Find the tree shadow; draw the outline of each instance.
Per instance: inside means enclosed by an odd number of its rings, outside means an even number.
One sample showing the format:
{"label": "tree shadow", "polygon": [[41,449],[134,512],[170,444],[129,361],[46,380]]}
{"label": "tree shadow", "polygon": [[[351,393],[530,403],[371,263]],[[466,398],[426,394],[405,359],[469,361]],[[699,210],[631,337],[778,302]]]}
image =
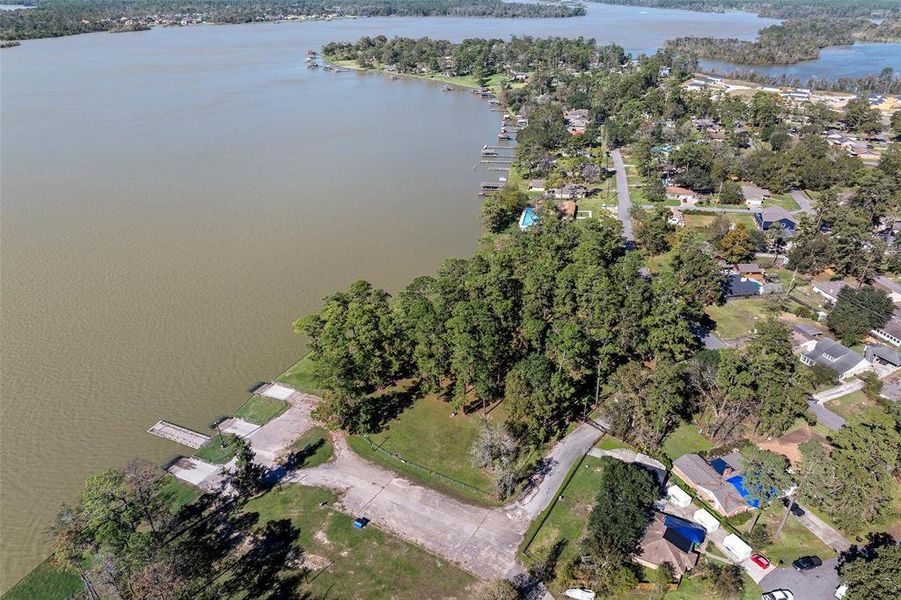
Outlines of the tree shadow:
{"label": "tree shadow", "polygon": [[262,530],[248,535],[244,541],[250,545],[230,566],[228,580],[221,586],[224,595],[242,595],[249,598],[290,599],[300,599],[300,589],[307,571],[300,564],[303,558],[303,550],[296,542],[300,531],[287,518],[267,522]]}
{"label": "tree shadow", "polygon": [[399,416],[403,411],[412,406],[416,399],[420,398],[422,385],[419,381],[406,388],[386,390],[379,394],[363,398],[357,406],[359,428],[361,432],[371,434],[381,432],[389,422]]}
{"label": "tree shadow", "polygon": [[319,439],[298,450],[294,451],[286,455],[281,461],[279,465],[271,469],[267,472],[263,482],[263,489],[267,490],[276,486],[290,473],[305,466],[307,461],[321,448],[325,445],[325,439]]}

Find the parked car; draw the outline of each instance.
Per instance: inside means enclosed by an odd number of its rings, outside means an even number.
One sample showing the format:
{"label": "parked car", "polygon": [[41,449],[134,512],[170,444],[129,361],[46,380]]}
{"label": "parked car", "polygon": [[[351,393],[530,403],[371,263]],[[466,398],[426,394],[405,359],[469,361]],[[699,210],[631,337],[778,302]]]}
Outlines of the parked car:
{"label": "parked car", "polygon": [[838,600],[842,600],[847,593],[849,586],[846,584],[842,584],[835,590],[834,597]]}
{"label": "parked car", "polygon": [[[800,517],[806,514],[804,510],[796,503],[792,502],[790,508],[790,512],[796,516]],[[784,497],[782,501],[784,506],[788,507],[789,499]]]}
{"label": "parked car", "polygon": [[762,568],[767,569],[770,565],[770,561],[766,558],[760,554],[755,553],[751,555],[750,560]]}
{"label": "parked car", "polygon": [[785,589],[781,589],[765,593],[762,595],[761,600],[794,600],[794,594],[789,590]]}
{"label": "parked car", "polygon": [[793,562],[792,565],[797,571],[806,571],[820,566],[823,564],[821,559],[815,556],[806,556],[798,559]]}

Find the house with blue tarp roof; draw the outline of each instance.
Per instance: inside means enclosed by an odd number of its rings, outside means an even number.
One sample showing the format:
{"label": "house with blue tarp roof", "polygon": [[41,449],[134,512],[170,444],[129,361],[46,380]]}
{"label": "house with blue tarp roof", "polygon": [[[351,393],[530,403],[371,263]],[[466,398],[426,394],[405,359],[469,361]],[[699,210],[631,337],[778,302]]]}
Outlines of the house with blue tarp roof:
{"label": "house with blue tarp roof", "polygon": [[645,531],[639,543],[639,550],[633,557],[635,562],[655,570],[664,563],[670,563],[677,578],[694,567],[700,555],[695,549],[705,541],[706,531],[699,525],[678,517],[657,512]]}
{"label": "house with blue tarp roof", "polygon": [[672,472],[697,492],[699,497],[706,501],[719,513],[727,517],[755,508],[747,499],[747,491],[741,486],[742,480],[740,476],[740,453],[735,452],[716,458],[708,462],[696,454],[687,454],[676,459],[673,463]]}

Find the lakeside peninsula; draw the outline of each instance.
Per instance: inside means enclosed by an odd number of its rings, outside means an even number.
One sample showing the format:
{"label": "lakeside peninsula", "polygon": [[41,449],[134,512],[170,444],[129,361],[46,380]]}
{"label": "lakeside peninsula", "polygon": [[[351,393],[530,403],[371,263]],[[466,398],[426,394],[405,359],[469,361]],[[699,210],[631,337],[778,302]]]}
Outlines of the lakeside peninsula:
{"label": "lakeside peninsula", "polygon": [[[900,548],[888,533],[898,528],[897,478],[900,416],[897,401],[883,396],[901,362],[883,343],[895,328],[901,262],[894,248],[901,196],[901,117],[893,100],[753,88],[696,74],[696,57],[670,48],[632,60],[619,45],[558,38],[448,41],[377,37],[325,45],[325,59],[492,89],[503,132],[516,136],[509,167],[482,200],[483,239],[472,257],[448,259],[431,275],[417,277],[395,294],[360,280],[323,298],[319,308],[294,322],[310,353],[273,381],[254,387],[254,395],[192,453],[168,465],[168,475],[143,462],[98,474],[50,526],[55,574],[73,586],[130,598],[183,598],[295,597],[341,590],[362,597],[467,597],[516,600],[530,593],[554,598],[573,588],[600,598],[645,598],[649,592],[701,600],[716,594],[757,596],[765,590],[816,587],[831,593],[844,584],[850,598],[892,598]],[[800,556],[818,556],[819,566],[791,569]],[[865,552],[850,546],[857,537],[867,540]]]}

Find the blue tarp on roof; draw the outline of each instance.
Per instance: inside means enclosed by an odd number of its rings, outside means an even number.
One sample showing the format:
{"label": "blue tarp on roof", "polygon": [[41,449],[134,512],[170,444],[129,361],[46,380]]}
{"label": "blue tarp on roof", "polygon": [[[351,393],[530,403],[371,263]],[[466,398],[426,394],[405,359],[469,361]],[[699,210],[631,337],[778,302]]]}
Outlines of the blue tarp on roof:
{"label": "blue tarp on roof", "polygon": [[[759,500],[751,498],[749,493],[743,484],[743,478],[741,475],[737,475],[726,480],[730,485],[731,483],[750,507],[759,508]],[[771,488],[769,495],[772,498],[778,496],[779,493],[777,489]]]}
{"label": "blue tarp on roof", "polygon": [[664,524],[667,529],[675,532],[679,535],[693,544],[698,545],[704,541],[706,533],[703,527],[697,524],[675,517],[668,515],[664,517]]}
{"label": "blue tarp on roof", "polygon": [[724,475],[725,469],[730,466],[726,461],[721,458],[717,458],[709,462],[710,466],[720,475]]}

